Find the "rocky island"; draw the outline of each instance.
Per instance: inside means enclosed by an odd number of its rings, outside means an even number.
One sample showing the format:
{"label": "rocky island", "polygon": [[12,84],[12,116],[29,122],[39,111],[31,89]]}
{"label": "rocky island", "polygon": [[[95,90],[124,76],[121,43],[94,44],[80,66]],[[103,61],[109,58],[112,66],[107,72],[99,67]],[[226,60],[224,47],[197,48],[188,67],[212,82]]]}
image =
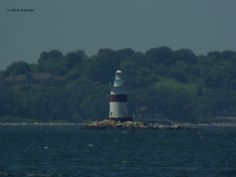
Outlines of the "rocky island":
{"label": "rocky island", "polygon": [[184,124],[170,123],[166,124],[160,123],[146,123],[142,121],[135,121],[130,115],[129,117],[128,108],[128,94],[124,86],[123,73],[121,70],[117,70],[115,74],[115,77],[113,86],[110,93],[110,99],[109,103],[110,107],[109,112],[109,118],[103,120],[97,121],[93,121],[87,124],[85,127],[91,129],[128,129],[132,130],[139,129],[186,129],[192,129],[196,127]]}
{"label": "rocky island", "polygon": [[98,121],[93,121],[87,124],[85,127],[91,129],[121,129],[139,130],[143,130],[147,129],[148,130],[152,129],[159,130],[166,130],[164,129],[173,130],[180,130],[178,129],[188,130],[197,129],[197,127],[190,124],[184,123],[161,124],[159,123],[147,123],[139,121],[124,121],[126,122],[117,121],[109,119],[104,119],[106,120]]}

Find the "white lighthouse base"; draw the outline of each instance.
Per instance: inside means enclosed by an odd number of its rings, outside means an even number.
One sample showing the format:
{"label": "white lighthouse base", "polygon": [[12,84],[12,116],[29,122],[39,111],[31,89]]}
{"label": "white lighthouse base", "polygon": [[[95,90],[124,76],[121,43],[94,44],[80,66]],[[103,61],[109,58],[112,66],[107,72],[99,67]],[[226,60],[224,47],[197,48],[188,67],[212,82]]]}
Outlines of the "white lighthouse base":
{"label": "white lighthouse base", "polygon": [[128,121],[132,121],[132,118],[128,115],[127,102],[110,102],[110,104],[109,119],[111,120],[123,122]]}

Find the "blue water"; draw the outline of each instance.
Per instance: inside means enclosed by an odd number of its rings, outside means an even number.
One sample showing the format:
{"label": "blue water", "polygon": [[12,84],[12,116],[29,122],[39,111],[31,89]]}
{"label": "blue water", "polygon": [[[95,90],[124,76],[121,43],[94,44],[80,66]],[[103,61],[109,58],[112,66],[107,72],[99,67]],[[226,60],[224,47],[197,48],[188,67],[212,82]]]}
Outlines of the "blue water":
{"label": "blue water", "polygon": [[74,126],[0,126],[0,176],[8,176],[13,177],[18,176],[39,177],[72,177],[76,176],[81,177],[236,177],[236,128],[206,128],[199,130],[140,130],[135,132],[118,130],[87,130]]}

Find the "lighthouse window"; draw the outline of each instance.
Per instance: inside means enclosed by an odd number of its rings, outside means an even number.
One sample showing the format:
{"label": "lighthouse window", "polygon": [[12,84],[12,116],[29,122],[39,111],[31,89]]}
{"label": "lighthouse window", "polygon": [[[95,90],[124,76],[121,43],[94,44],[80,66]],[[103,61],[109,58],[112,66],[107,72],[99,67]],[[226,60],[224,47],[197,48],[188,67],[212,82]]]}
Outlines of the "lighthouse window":
{"label": "lighthouse window", "polygon": [[112,112],[110,112],[110,116],[112,116]]}

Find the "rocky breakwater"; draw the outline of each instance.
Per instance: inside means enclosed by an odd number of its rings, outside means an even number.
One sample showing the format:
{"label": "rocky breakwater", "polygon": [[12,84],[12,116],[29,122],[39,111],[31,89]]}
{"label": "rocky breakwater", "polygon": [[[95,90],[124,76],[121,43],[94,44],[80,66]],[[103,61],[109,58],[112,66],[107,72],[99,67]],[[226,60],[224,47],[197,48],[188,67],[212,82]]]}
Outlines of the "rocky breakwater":
{"label": "rocky breakwater", "polygon": [[145,129],[157,129],[155,130],[170,129],[175,130],[179,129],[183,129],[187,130],[196,129],[196,127],[189,124],[181,124],[175,123],[169,124],[151,123],[146,123],[138,121],[129,121],[123,122],[106,119],[105,120],[99,121],[95,121],[91,122],[86,125],[86,128],[93,129],[128,129],[132,130]]}

